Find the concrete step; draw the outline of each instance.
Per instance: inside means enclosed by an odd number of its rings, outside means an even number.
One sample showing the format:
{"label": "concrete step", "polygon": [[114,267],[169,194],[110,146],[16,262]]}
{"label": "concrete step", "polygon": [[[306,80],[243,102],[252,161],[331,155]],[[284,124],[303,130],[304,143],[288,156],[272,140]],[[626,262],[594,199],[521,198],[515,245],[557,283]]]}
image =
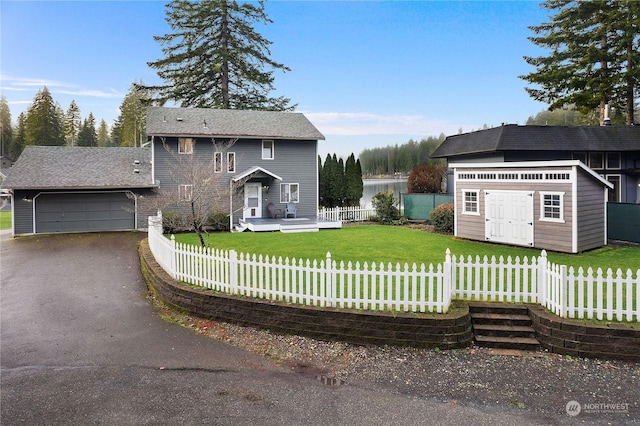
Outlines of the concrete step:
{"label": "concrete step", "polygon": [[518,350],[526,350],[535,351],[540,348],[540,344],[535,338],[513,337],[492,336],[476,335],[475,340],[476,344],[479,346],[494,348]]}

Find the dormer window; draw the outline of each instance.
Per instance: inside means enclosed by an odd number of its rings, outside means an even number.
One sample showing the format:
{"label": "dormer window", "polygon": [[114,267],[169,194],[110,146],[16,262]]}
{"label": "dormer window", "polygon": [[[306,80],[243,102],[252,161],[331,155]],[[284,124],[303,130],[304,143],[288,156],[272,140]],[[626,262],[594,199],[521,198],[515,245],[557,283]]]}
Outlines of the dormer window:
{"label": "dormer window", "polygon": [[179,138],[178,141],[178,153],[181,154],[192,154],[193,152],[193,143],[192,138]]}

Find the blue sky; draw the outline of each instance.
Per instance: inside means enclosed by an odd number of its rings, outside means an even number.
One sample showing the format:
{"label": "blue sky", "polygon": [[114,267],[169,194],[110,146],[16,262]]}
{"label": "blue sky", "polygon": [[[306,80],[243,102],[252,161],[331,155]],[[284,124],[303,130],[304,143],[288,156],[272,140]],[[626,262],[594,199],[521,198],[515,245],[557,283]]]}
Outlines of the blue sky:
{"label": "blue sky", "polygon": [[[534,1],[290,1],[271,0],[266,2],[266,12],[274,22],[257,30],[272,43],[271,57],[291,68],[289,73],[276,72],[276,95],[289,96],[327,138],[320,145],[320,154],[357,155],[362,149],[399,144],[441,134],[449,135],[504,123],[525,123],[528,117],[546,108],[544,104],[532,100],[524,90],[525,84],[518,76],[534,70],[522,60],[523,55],[535,56],[545,53],[526,39],[533,33],[527,27],[549,21],[547,13]],[[0,91],[8,100],[13,119],[27,109],[37,91],[46,85],[65,111],[74,99],[80,108],[84,119],[91,111],[97,120],[104,119],[110,125],[118,115],[120,105],[132,82],[141,80],[148,84],[160,83],[156,73],[145,64],[162,57],[160,47],[152,37],[170,32],[165,20],[165,1],[4,1],[0,2],[1,25]]]}

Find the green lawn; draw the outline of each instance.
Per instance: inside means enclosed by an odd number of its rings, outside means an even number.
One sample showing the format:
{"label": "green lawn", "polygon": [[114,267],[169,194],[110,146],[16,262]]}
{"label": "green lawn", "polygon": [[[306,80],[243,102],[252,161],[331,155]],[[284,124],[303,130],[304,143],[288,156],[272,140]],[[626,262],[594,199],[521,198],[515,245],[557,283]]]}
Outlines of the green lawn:
{"label": "green lawn", "polygon": [[0,230],[9,229],[10,229],[12,224],[11,221],[11,212],[7,211],[0,211]]}
{"label": "green lawn", "polygon": [[[421,230],[402,227],[375,225],[351,226],[335,230],[324,230],[313,233],[291,233],[269,232],[255,233],[250,232],[238,233],[214,233],[204,237],[211,247],[223,249],[233,249],[239,252],[309,259],[324,259],[329,251],[335,261],[399,263],[438,264],[444,261],[446,249],[450,249],[453,255],[474,256],[513,256],[528,257],[540,255],[540,250],[477,242],[459,239],[449,235],[434,234]],[[635,272],[640,266],[640,246],[606,246],[580,254],[566,254],[549,252],[548,257],[552,262],[576,267],[612,268],[631,269]],[[199,245],[197,236],[193,234],[177,234],[176,241]]]}

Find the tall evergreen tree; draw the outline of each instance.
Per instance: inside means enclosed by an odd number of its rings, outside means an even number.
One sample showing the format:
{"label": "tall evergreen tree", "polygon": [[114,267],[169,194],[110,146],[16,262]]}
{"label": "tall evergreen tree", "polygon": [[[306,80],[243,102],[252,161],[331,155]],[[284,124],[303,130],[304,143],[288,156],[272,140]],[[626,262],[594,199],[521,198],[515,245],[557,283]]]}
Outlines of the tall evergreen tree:
{"label": "tall evergreen tree", "polygon": [[27,117],[23,111],[18,117],[16,126],[13,135],[12,142],[9,148],[9,157],[15,160],[19,157],[25,147],[26,141]]}
{"label": "tall evergreen tree", "polygon": [[148,103],[148,93],[144,88],[143,83],[133,83],[120,106],[120,113],[113,126],[111,135],[113,144],[119,146],[139,146],[145,141],[146,125],[146,107]]}
{"label": "tall evergreen tree", "polygon": [[358,163],[356,161],[353,152],[347,159],[345,166],[345,204],[349,206],[358,206],[363,194],[363,184],[361,171]]}
{"label": "tall evergreen tree", "polygon": [[165,20],[174,32],[153,38],[161,44],[165,58],[147,63],[167,85],[152,87],[157,91],[161,101],[173,100],[186,107],[211,107],[227,109],[293,110],[289,99],[282,97],[270,97],[268,93],[274,90],[274,70],[289,71],[287,67],[271,59],[269,47],[272,43],[254,30],[254,26],[272,23],[265,13],[263,1],[240,3],[234,0],[205,0],[199,1],[175,0],[167,5]]}
{"label": "tall evergreen tree", "polygon": [[95,118],[91,112],[88,117],[84,121],[80,130],[78,137],[77,145],[87,147],[97,147],[97,135],[95,125]]}
{"label": "tall evergreen tree", "polygon": [[104,147],[111,146],[109,131],[108,125],[104,119],[101,119],[97,132],[97,146]]}
{"label": "tall evergreen tree", "polygon": [[64,145],[63,118],[63,112],[59,105],[55,104],[49,91],[46,86],[36,94],[33,102],[28,111],[26,122],[25,145],[42,145],[59,146]]}
{"label": "tall evergreen tree", "polygon": [[78,136],[82,123],[80,109],[73,99],[70,104],[64,117],[64,127],[65,141],[68,146],[73,146],[77,145]]}
{"label": "tall evergreen tree", "polygon": [[10,109],[6,99],[3,95],[0,99],[0,155],[5,156],[11,158],[10,153],[10,148],[12,143],[13,133]]}
{"label": "tall evergreen tree", "polygon": [[[555,12],[550,22],[529,28],[537,35],[528,38],[535,44],[551,51],[548,56],[533,57],[525,56],[525,61],[537,68],[534,72],[520,77],[534,86],[525,88],[532,98],[549,104],[551,110],[573,103],[582,113],[599,107],[601,123],[604,117],[605,104],[620,110],[626,110],[626,123],[633,124],[633,99],[639,79],[638,51],[640,47],[638,7],[635,1],[607,0],[587,1],[547,0],[542,6],[547,10]],[[631,94],[621,97],[620,93]]]}

